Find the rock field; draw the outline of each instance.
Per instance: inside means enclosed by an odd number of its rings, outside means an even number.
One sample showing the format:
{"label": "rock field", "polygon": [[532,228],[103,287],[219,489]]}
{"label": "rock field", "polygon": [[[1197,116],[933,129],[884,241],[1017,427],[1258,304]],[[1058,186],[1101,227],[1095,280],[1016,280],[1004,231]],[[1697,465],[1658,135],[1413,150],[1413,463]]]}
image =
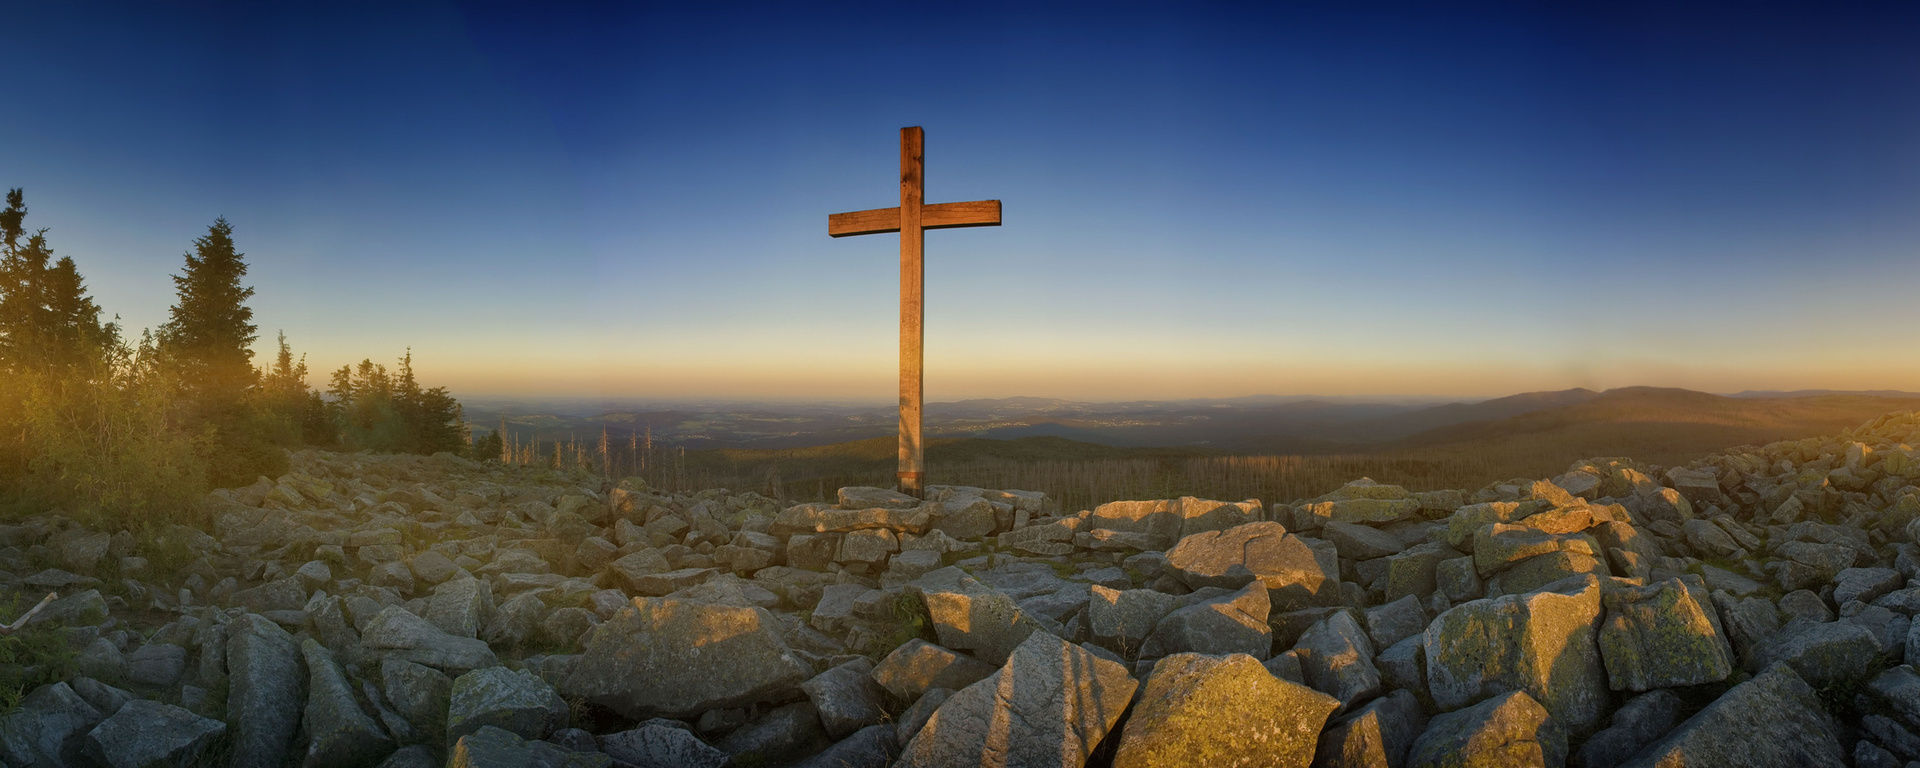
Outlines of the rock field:
{"label": "rock field", "polygon": [[33,689],[0,722],[0,766],[810,766],[1903,766],[1920,757],[1920,595],[1920,413],[1888,415],[1839,436],[1740,448],[1673,469],[1592,458],[1551,479],[1516,479],[1469,491],[1414,492],[1361,479],[1323,497],[1291,504],[1188,498],[1107,503],[1089,511],[1061,510],[1041,493],[933,486],[924,502],[885,489],[842,488],[836,502],[782,506],[761,495],[714,490],[687,495],[452,458],[298,453],[287,476],[211,495],[213,530],[190,532],[187,562],[162,574],[125,532],[88,531],[53,513],[0,527],[0,593],[18,596],[8,620],[49,591],[61,595],[29,621],[72,649],[68,679]]}

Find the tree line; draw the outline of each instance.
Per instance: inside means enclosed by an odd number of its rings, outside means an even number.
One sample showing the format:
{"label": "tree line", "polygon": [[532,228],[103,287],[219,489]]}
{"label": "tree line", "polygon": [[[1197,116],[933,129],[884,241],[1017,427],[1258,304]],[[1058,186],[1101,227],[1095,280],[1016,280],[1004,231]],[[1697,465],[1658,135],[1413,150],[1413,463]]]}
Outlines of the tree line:
{"label": "tree line", "polygon": [[[192,245],[173,280],[177,298],[165,323],[129,343],[117,319],[104,320],[71,256],[56,256],[44,229],[27,230],[24,193],[18,188],[8,191],[0,218],[0,508],[35,511],[53,508],[120,528],[181,520],[209,488],[242,485],[285,472],[290,447],[423,453],[471,451],[459,404],[444,387],[423,388],[413,372],[410,349],[392,370],[369,359],[335,370],[326,392],[310,389],[305,355],[296,358],[282,332],[272,364],[256,369],[252,347],[257,338],[245,257],[236,247],[231,224],[220,217]],[[497,444],[477,458],[499,459]]]}

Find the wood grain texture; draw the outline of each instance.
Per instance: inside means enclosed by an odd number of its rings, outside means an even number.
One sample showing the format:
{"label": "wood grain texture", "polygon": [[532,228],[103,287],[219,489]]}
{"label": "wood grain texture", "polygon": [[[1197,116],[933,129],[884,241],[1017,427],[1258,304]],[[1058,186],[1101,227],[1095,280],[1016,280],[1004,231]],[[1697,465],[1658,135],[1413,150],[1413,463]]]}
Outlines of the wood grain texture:
{"label": "wood grain texture", "polygon": [[[999,226],[1001,222],[1001,204],[998,199],[949,203],[923,204],[922,209],[922,230],[991,226]],[[833,214],[829,215],[829,236],[840,237],[899,232],[900,208],[892,207]]]}
{"label": "wood grain texture", "polygon": [[923,228],[923,131],[918,126],[901,130],[900,222],[900,414],[898,478],[901,492],[917,497],[923,497],[924,453],[922,438],[923,365],[924,233]]}

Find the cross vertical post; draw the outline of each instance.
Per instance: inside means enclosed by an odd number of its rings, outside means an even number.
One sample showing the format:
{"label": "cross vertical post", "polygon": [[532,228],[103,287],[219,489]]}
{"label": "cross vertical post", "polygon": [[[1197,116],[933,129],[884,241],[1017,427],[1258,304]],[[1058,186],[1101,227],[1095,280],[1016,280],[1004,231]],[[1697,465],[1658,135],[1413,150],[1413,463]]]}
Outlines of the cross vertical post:
{"label": "cross vertical post", "polygon": [[836,237],[894,232],[900,233],[900,356],[898,480],[900,490],[916,497],[924,497],[925,466],[922,434],[924,310],[924,230],[934,229],[1001,225],[1001,205],[998,199],[928,205],[924,203],[924,135],[920,126],[901,128],[900,204],[897,208],[865,210],[829,215],[829,236]]}
{"label": "cross vertical post", "polygon": [[918,498],[924,495],[924,446],[922,439],[924,308],[924,232],[922,228],[924,137],[922,129],[918,126],[901,129],[900,232],[900,311],[898,483],[901,491]]}

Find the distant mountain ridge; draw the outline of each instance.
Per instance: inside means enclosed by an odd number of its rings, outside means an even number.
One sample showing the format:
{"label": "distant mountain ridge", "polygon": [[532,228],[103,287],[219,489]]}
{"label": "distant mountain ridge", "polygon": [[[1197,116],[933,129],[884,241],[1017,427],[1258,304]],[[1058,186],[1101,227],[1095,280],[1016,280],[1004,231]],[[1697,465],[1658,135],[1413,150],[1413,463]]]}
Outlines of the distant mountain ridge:
{"label": "distant mountain ridge", "polygon": [[[1579,402],[1493,420],[1458,423],[1412,435],[1381,448],[1390,451],[1492,456],[1516,462],[1527,452],[1575,457],[1625,455],[1658,463],[1674,463],[1700,454],[1745,444],[1758,444],[1842,431],[1886,412],[1920,409],[1920,395],[1897,397],[1866,394],[1842,393],[1769,398],[1726,396],[1675,388],[1629,387],[1610,390]],[[1542,466],[1541,471],[1560,471],[1560,467]]]}
{"label": "distant mountain ridge", "polygon": [[1794,398],[1833,395],[1856,395],[1880,397],[1909,398],[1920,398],[1920,392],[1897,390],[1842,390],[1820,389],[1804,389],[1787,391],[1771,390],[1746,390],[1729,396],[1739,398]]}

